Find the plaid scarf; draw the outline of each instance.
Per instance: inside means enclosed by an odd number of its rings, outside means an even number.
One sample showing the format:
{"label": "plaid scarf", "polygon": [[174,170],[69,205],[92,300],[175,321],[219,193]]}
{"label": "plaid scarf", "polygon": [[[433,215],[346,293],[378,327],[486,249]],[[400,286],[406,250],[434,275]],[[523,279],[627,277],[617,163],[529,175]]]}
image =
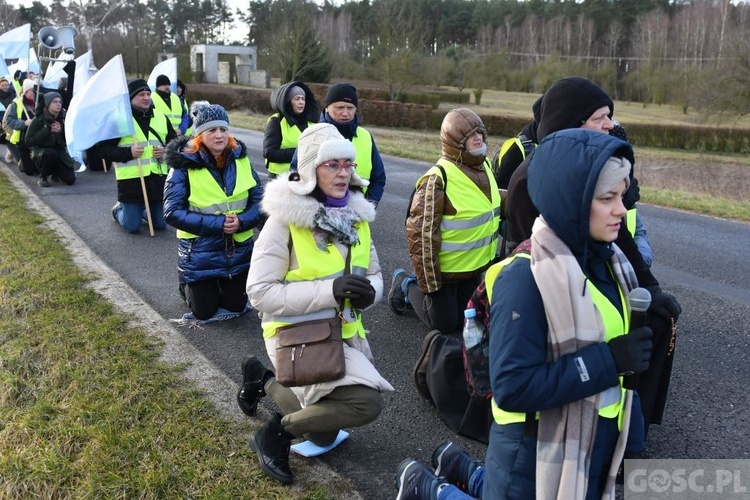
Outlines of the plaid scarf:
{"label": "plaid scarf", "polygon": [[[542,298],[549,327],[548,338],[548,358],[552,361],[604,340],[604,325],[590,294],[584,273],[574,255],[540,216],[534,223],[531,239],[531,269]],[[563,406],[540,412],[537,445],[536,498],[540,500],[554,499],[585,499],[589,465],[597,428],[600,393]],[[609,475],[603,498],[608,497],[614,486],[614,478],[623,455],[627,437],[632,397],[631,391],[627,391],[622,426]],[[627,293],[638,284],[632,267],[617,246],[613,244],[614,253],[610,263],[619,286]]]}

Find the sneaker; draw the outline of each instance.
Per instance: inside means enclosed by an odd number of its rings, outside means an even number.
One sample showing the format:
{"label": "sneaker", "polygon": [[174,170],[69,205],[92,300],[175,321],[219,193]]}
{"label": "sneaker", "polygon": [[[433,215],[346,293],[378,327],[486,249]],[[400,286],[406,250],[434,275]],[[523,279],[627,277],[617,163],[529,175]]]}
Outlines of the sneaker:
{"label": "sneaker", "polygon": [[388,296],[388,306],[394,314],[401,315],[406,311],[408,304],[406,295],[403,284],[410,276],[404,269],[397,269],[393,275],[390,290]]}
{"label": "sneaker", "polygon": [[424,464],[411,458],[407,458],[399,466],[396,479],[398,491],[396,500],[419,500],[424,499],[437,500],[439,491],[447,484],[443,479],[438,476]]}
{"label": "sneaker", "polygon": [[265,381],[274,374],[264,366],[261,361],[256,358],[251,356],[244,360],[242,366],[243,381],[237,393],[237,403],[241,410],[248,416],[254,416],[257,412],[257,407],[260,399],[266,395],[264,389]]}
{"label": "sneaker", "polygon": [[429,359],[429,354],[433,343],[442,333],[438,330],[433,330],[424,337],[421,354],[414,367],[413,375],[415,386],[419,394],[425,399],[434,405],[426,380],[426,376]]}
{"label": "sneaker", "polygon": [[445,440],[434,450],[432,458],[432,464],[435,469],[435,474],[441,476],[449,483],[455,485],[463,491],[468,491],[470,480],[472,476],[478,468],[483,466],[481,462],[472,459],[467,452],[462,449],[456,444],[449,440]]}
{"label": "sneaker", "polygon": [[49,181],[45,178],[41,178],[37,183],[39,187],[49,187],[50,185]]}
{"label": "sneaker", "polygon": [[5,162],[9,164],[10,164],[13,162],[14,158],[12,153],[9,149],[6,151],[5,158]]}
{"label": "sneaker", "polygon": [[119,223],[118,217],[117,215],[121,207],[120,202],[117,202],[112,208],[111,213],[112,211],[112,215],[115,221]]}

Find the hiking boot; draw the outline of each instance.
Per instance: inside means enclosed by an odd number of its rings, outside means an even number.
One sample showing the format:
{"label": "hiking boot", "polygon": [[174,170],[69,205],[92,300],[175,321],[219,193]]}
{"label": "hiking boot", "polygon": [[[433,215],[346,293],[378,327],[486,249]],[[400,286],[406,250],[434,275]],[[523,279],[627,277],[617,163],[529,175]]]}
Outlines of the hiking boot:
{"label": "hiking boot", "polygon": [[426,335],[423,341],[421,355],[415,365],[413,372],[413,376],[416,389],[420,395],[434,405],[426,380],[426,375],[429,359],[429,355],[432,345],[441,333],[439,330],[433,330]]}
{"label": "hiking boot", "polygon": [[408,306],[408,301],[406,291],[406,286],[408,286],[408,282],[404,282],[412,277],[404,269],[397,269],[393,275],[390,290],[388,296],[388,306],[394,314],[401,315],[405,312]]}
{"label": "hiking boot", "polygon": [[258,404],[261,398],[266,395],[264,388],[265,383],[269,378],[275,375],[269,370],[256,358],[251,356],[244,360],[242,366],[243,382],[237,393],[237,401],[238,405],[245,415],[252,416],[256,415]]}
{"label": "hiking boot", "polygon": [[120,202],[116,202],[118,203],[115,203],[111,210],[114,220],[119,223],[118,217],[117,215],[121,207],[121,206]]}
{"label": "hiking boot", "polygon": [[291,442],[294,436],[284,430],[281,421],[282,415],[277,413],[274,417],[251,437],[249,444],[252,450],[257,454],[261,468],[267,476],[287,485],[293,481],[293,475],[289,466],[289,458]]}
{"label": "hiking boot", "polygon": [[49,180],[48,182],[47,178],[43,177],[37,182],[38,186],[43,187],[49,187],[50,185]]}
{"label": "hiking boot", "polygon": [[398,492],[396,500],[420,500],[424,499],[437,500],[439,491],[448,484],[443,479],[438,476],[424,464],[411,458],[402,461],[399,466],[396,478]]}
{"label": "hiking boot", "polygon": [[456,444],[449,440],[445,440],[434,450],[432,458],[432,464],[435,469],[435,473],[443,478],[449,483],[455,485],[464,491],[469,491],[470,480],[478,468],[483,467],[482,463],[471,458],[468,453],[463,450]]}

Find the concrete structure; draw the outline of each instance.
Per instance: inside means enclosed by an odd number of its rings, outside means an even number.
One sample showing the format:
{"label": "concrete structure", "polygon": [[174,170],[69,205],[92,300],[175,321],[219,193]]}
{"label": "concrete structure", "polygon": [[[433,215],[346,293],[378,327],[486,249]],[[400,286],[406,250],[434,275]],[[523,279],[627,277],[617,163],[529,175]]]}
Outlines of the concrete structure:
{"label": "concrete structure", "polygon": [[257,71],[257,52],[256,47],[219,45],[203,45],[191,45],[190,53],[191,71],[193,75],[193,81],[200,83],[237,83],[268,88],[270,84],[270,75],[265,71]]}

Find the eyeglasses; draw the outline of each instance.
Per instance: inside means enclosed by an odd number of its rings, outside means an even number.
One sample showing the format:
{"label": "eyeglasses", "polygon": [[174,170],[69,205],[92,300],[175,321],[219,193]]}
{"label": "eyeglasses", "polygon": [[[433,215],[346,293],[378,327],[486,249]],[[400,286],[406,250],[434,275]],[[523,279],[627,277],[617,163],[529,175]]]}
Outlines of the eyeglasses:
{"label": "eyeglasses", "polygon": [[331,173],[337,173],[341,170],[352,169],[356,169],[357,164],[353,162],[340,163],[336,161],[328,161],[319,165],[325,168]]}

